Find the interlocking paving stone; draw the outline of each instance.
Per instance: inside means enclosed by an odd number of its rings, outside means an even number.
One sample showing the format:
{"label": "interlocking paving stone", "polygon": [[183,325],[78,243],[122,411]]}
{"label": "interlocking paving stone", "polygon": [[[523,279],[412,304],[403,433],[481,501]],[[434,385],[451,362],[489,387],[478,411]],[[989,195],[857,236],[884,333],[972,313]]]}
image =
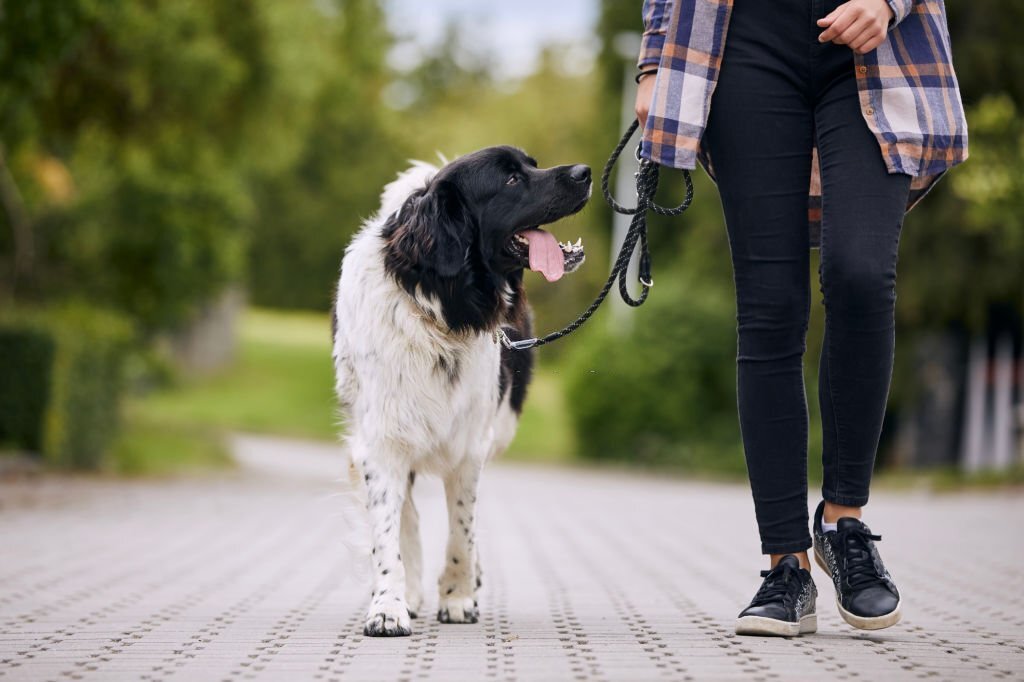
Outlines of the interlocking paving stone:
{"label": "interlocking paving stone", "polygon": [[737,637],[732,631],[734,617],[757,588],[761,564],[749,493],[744,486],[689,482],[621,473],[491,464],[482,480],[479,517],[484,586],[480,595],[481,623],[441,626],[433,617],[446,532],[443,495],[438,482],[420,478],[416,493],[423,524],[427,602],[410,638],[364,638],[361,627],[369,590],[360,521],[336,447],[267,439],[238,438],[241,473],[209,479],[152,482],[49,478],[0,486],[0,682],[19,680],[391,680],[817,680],[1022,679],[1024,670],[1024,496],[1011,492],[935,495],[917,491],[877,491],[865,518],[885,538],[879,547],[905,595],[905,622],[889,630],[859,633],[837,618],[830,581],[817,569],[819,634],[792,639]]}

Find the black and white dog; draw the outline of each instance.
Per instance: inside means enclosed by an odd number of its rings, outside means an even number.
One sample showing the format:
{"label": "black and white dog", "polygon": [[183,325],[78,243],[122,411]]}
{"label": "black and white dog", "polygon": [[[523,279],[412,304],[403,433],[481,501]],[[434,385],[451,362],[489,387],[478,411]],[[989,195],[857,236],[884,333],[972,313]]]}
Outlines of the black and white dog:
{"label": "black and white dog", "polygon": [[475,507],[478,481],[485,461],[503,451],[513,438],[532,369],[531,351],[506,351],[495,338],[499,326],[514,340],[531,336],[531,315],[522,285],[526,266],[553,282],[585,260],[581,242],[562,244],[540,227],[581,210],[591,195],[591,171],[584,164],[538,169],[536,161],[514,147],[490,147],[465,156],[439,168],[418,162],[384,189],[380,213],[364,225],[345,251],[334,313],[334,359],[337,393],[347,425],[345,440],[354,476],[365,491],[371,531],[374,584],[363,632],[375,636],[407,635],[423,600],[418,515],[411,496],[415,474],[425,472],[443,477],[450,525],[444,570],[439,580],[438,620],[445,623],[477,622],[480,575],[474,538]]}

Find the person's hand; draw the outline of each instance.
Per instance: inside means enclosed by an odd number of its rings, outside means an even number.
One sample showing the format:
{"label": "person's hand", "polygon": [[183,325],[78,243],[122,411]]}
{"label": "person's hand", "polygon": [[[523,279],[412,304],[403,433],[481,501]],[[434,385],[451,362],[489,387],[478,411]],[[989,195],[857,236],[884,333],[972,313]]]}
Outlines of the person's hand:
{"label": "person's hand", "polygon": [[635,102],[635,110],[640,126],[641,130],[645,127],[647,118],[653,97],[654,86],[656,79],[656,74],[651,74],[642,77],[639,82]]}
{"label": "person's hand", "polygon": [[893,11],[885,0],[849,0],[838,7],[827,16],[817,21],[818,26],[827,29],[819,35],[819,42],[830,42],[847,45],[858,54],[864,54],[878,47],[886,37],[889,22],[894,16]]}

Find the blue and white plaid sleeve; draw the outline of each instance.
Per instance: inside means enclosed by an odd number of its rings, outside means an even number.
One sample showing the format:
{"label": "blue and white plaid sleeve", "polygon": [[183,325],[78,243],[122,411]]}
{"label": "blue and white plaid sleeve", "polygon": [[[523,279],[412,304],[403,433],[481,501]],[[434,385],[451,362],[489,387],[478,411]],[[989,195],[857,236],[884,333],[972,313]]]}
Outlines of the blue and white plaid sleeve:
{"label": "blue and white plaid sleeve", "polygon": [[672,11],[673,0],[644,0],[642,15],[644,27],[638,63],[638,67],[642,69],[648,67],[657,67],[659,64]]}
{"label": "blue and white plaid sleeve", "polygon": [[889,26],[890,29],[899,24],[905,17],[909,15],[912,10],[915,0],[887,0],[887,3],[894,13],[894,17]]}

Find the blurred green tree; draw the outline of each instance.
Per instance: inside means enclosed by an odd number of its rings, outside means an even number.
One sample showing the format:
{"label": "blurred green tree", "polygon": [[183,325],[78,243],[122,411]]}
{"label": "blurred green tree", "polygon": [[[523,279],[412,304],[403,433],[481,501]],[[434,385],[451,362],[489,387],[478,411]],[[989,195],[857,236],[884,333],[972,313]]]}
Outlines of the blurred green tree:
{"label": "blurred green tree", "polygon": [[967,112],[970,159],[941,181],[922,204],[908,215],[901,239],[900,301],[897,307],[899,328],[909,336],[951,328],[983,330],[993,306],[1009,305],[1018,312],[1024,310],[1024,160],[1024,53],[1017,46],[1018,39],[1013,26],[1024,20],[1024,4],[1010,0],[948,0],[947,5],[955,66]]}
{"label": "blurred green tree", "polygon": [[[3,133],[12,184],[18,187],[38,246],[38,262],[27,282],[29,296],[50,297],[73,294],[126,311],[148,332],[185,322],[193,309],[244,274],[247,227],[253,213],[251,189],[254,180],[286,171],[298,155],[311,120],[311,108],[328,67],[322,47],[327,35],[323,11],[300,4],[231,0],[215,3],[88,1],[57,4],[30,0],[0,14],[0,64],[16,78],[4,78],[0,96],[0,120],[13,122]],[[5,257],[0,286],[12,290],[14,274]],[[0,246],[6,253],[15,246],[9,237]],[[51,29],[61,47],[49,44]]]}
{"label": "blurred green tree", "polygon": [[955,66],[965,104],[974,105],[987,95],[1001,93],[1007,94],[1020,110],[1024,106],[1024,50],[1019,49],[1019,26],[1024,24],[1024,4],[1016,0],[946,0],[946,6]]}
{"label": "blurred green tree", "polygon": [[574,340],[574,351],[568,361],[567,395],[581,456],[595,459],[621,459],[641,464],[670,465],[690,470],[742,473],[744,467],[735,410],[735,322],[728,294],[715,290],[691,275],[674,274],[661,277],[649,303],[635,313],[635,323],[627,330],[612,330],[605,326],[593,326]]}
{"label": "blurred green tree", "polygon": [[249,255],[248,285],[253,303],[271,307],[328,309],[344,248],[363,220],[376,210],[381,189],[401,170],[409,148],[396,132],[400,122],[393,111],[382,105],[382,91],[389,79],[385,60],[391,41],[379,0],[345,0],[332,6],[336,12],[320,48],[330,67],[310,105],[311,119],[308,131],[301,138],[301,149],[290,172],[263,176],[256,184],[254,194],[256,209]]}
{"label": "blurred green tree", "polygon": [[1007,94],[989,95],[968,110],[970,137],[970,160],[943,180],[929,197],[908,216],[902,239],[898,313],[902,325],[917,332],[963,326],[978,332],[984,328],[993,305],[1010,304],[1018,311],[1024,310],[1024,125],[1021,111]]}

